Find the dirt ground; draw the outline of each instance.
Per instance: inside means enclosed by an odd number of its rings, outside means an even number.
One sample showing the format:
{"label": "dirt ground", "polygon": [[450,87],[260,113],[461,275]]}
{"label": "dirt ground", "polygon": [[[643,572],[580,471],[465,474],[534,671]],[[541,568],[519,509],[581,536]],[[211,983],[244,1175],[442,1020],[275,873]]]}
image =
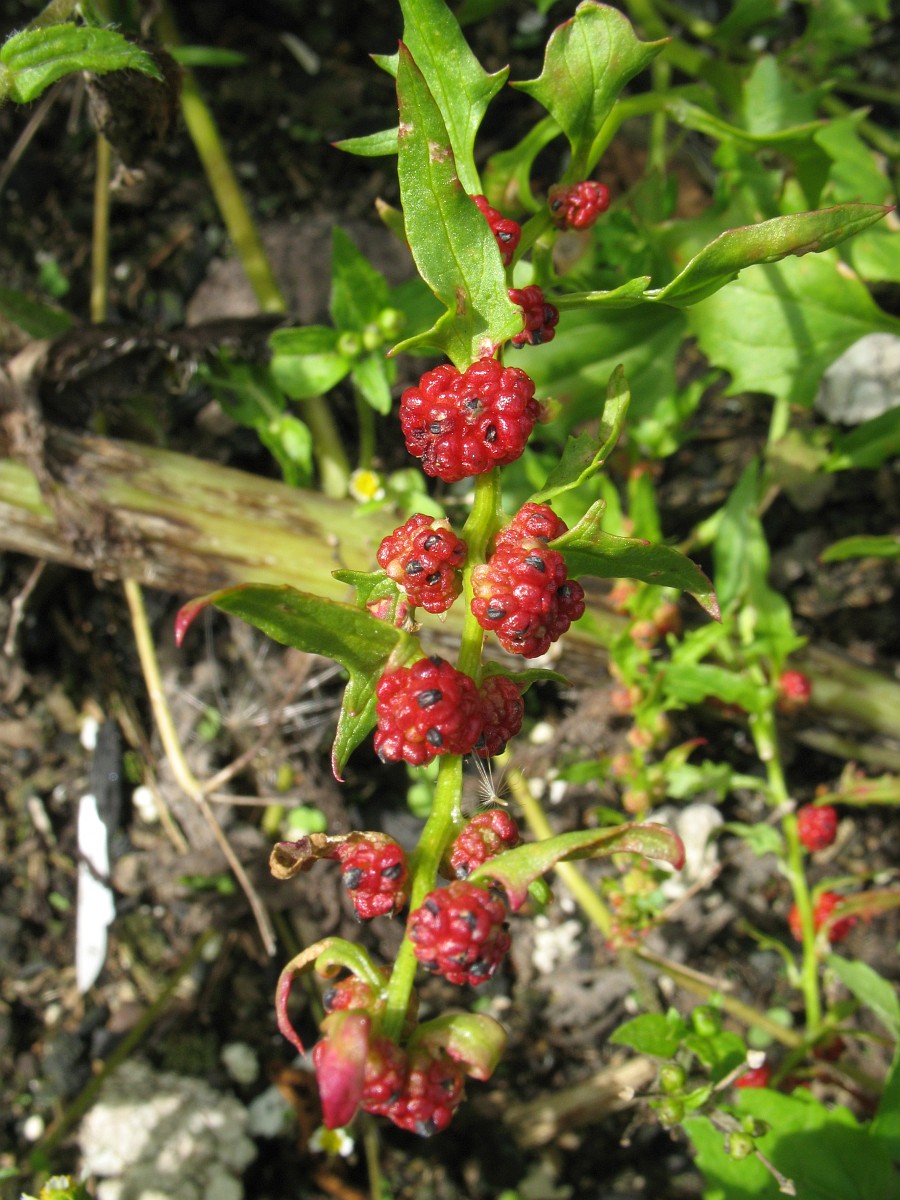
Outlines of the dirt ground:
{"label": "dirt ground", "polygon": [[[389,962],[401,936],[396,924],[357,925],[336,873],[317,872],[282,885],[268,877],[269,807],[217,802],[216,815],[275,921],[279,953],[268,959],[242,893],[233,886],[208,825],[173,779],[152,722],[121,587],[69,568],[6,553],[0,556],[0,933],[0,1170],[22,1164],[117,1046],[155,1069],[196,1077],[248,1104],[273,1085],[297,1115],[279,1136],[255,1135],[257,1155],[242,1176],[250,1200],[368,1196],[364,1139],[349,1158],[326,1159],[308,1146],[316,1120],[314,1084],[275,1029],[272,998],[279,967],[290,952],[329,933],[360,940]],[[651,1084],[606,1038],[635,1008],[635,980],[559,888],[543,925],[514,920],[511,962],[487,987],[483,1004],[509,1026],[510,1048],[490,1085],[473,1085],[449,1132],[425,1143],[381,1123],[366,1126],[392,1197],[487,1200],[513,1188],[525,1199],[689,1200],[703,1191],[685,1141],[663,1132],[645,1105],[609,1101],[623,1087]],[[184,41],[239,49],[248,55],[244,68],[203,71],[201,78],[298,319],[325,318],[329,225],[337,219],[395,279],[406,266],[373,215],[374,198],[397,199],[390,161],[343,157],[327,143],[391,123],[392,84],[365,56],[395,46],[400,18],[389,5],[270,1],[232,18],[213,2],[178,6]],[[194,775],[204,780],[256,746],[224,791],[321,809],[332,831],[380,827],[410,846],[420,825],[406,807],[407,774],[358,751],[339,787],[327,761],[342,685],[328,662],[276,647],[243,625],[212,616],[181,653],[171,643],[173,616],[186,596],[147,594],[169,702]],[[187,322],[252,312],[252,299],[228,256],[226,236],[184,127],[178,126],[135,184],[115,195],[112,223],[110,320],[127,327],[178,330]],[[895,605],[896,573],[884,562],[816,565],[821,547],[877,519],[888,529],[900,515],[895,471],[840,475],[822,507],[801,513],[780,496],[767,513],[774,581],[790,598],[804,636],[896,678],[900,640]],[[80,320],[87,320],[94,156],[80,87],[66,84],[0,195],[0,278],[6,286],[33,289],[37,273]],[[780,959],[741,935],[742,921],[778,936],[788,905],[787,884],[735,839],[725,838],[716,883],[686,899],[649,945],[656,952],[729,985],[740,999],[765,1008],[799,1006],[783,979]],[[101,720],[115,709],[119,718],[123,808],[112,848],[116,910],[105,971],[84,998],[75,987],[76,811],[91,776],[92,753],[81,740],[86,716]],[[720,503],[766,435],[765,399],[709,397],[686,449],[667,462],[659,486],[668,537],[678,538]],[[546,726],[517,759],[534,780],[557,766],[622,748],[628,723],[610,705],[611,681],[601,671],[593,682],[541,694]],[[799,801],[836,784],[847,759],[866,752],[867,730],[833,725],[819,712],[785,726],[790,782]],[[827,872],[868,877],[897,866],[900,832],[889,808],[858,811]],[[711,712],[681,716],[675,737],[704,736],[709,756],[757,769],[742,726]],[[846,950],[897,981],[897,913],[853,931]],[[583,826],[598,805],[619,803],[613,785],[567,787],[549,811],[558,830]],[[209,399],[196,389],[172,398],[167,444],[189,452],[197,445],[196,417]],[[204,445],[222,463],[275,474],[250,435],[235,430]],[[524,5],[510,5],[476,35],[487,67],[501,66]],[[136,782],[150,778],[171,812],[173,824],[145,818],[133,795]],[[244,1083],[226,1069],[221,1049],[235,1042],[252,1048],[260,1074]],[[763,817],[757,798],[737,792],[722,807],[726,819],[752,822]],[[78,1168],[74,1126],[48,1154],[54,1172]],[[538,49],[520,29],[514,40],[518,78],[535,73]],[[454,1003],[454,988],[432,980],[421,987],[425,1012]],[[688,1010],[697,999],[646,977],[656,1002]],[[28,114],[0,108],[0,146],[11,147]],[[485,153],[507,140],[502,104],[486,128]],[[4,0],[1,33],[24,23],[31,11]],[[297,31],[320,63],[309,73],[286,36]],[[848,1096],[825,1078],[821,1090],[864,1113],[866,1096]],[[0,351],[11,354],[22,344],[15,331],[0,326]],[[0,1181],[0,1196],[17,1196],[26,1179]],[[307,1036],[315,1029],[310,1010],[298,1019]],[[479,803],[473,774],[467,803]]]}

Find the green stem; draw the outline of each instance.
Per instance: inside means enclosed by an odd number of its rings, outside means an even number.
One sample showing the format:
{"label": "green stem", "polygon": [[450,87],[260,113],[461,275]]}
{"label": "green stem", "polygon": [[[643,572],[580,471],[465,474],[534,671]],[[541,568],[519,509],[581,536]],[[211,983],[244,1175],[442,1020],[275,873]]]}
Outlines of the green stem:
{"label": "green stem", "polygon": [[[414,912],[434,888],[441,858],[461,818],[460,805],[462,789],[462,756],[449,755],[441,759],[432,808],[411,862],[411,877],[410,912]],[[406,934],[395,961],[388,987],[383,1022],[384,1035],[394,1040],[399,1039],[405,1019],[414,982],[416,963],[412,942]]]}
{"label": "green stem", "polygon": [[68,21],[72,17],[78,0],[52,0],[28,25],[27,29],[36,29],[43,28]]}
{"label": "green stem", "polygon": [[90,305],[90,316],[93,323],[103,322],[107,316],[108,292],[109,238],[111,146],[103,134],[98,134],[96,142],[96,166],[94,196]]}

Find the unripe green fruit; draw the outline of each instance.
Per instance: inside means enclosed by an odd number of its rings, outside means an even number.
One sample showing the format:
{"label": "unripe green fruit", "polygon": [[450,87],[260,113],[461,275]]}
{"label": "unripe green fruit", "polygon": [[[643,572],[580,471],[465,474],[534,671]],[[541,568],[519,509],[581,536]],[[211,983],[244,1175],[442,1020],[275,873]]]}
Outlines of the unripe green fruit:
{"label": "unripe green fruit", "polygon": [[405,313],[395,308],[385,308],[377,315],[377,323],[384,339],[391,339],[399,335],[406,322]]}
{"label": "unripe green fruit", "polygon": [[735,1132],[728,1135],[726,1142],[727,1153],[734,1159],[739,1161],[748,1157],[755,1149],[755,1144],[753,1138],[748,1134],[739,1132]]}
{"label": "unripe green fruit", "polygon": [[719,1015],[716,1010],[707,1005],[696,1007],[691,1014],[691,1018],[694,1031],[701,1037],[710,1038],[718,1034],[721,1028],[721,1023]]}
{"label": "unripe green fruit", "polygon": [[363,344],[362,339],[359,334],[355,332],[348,331],[341,334],[338,339],[337,345],[337,349],[340,354],[346,358],[352,358],[358,356],[362,350]]}
{"label": "unripe green fruit", "polygon": [[671,1097],[657,1103],[656,1109],[660,1122],[665,1129],[669,1129],[679,1124],[683,1119],[685,1112],[684,1104],[679,1100]]}
{"label": "unripe green fruit", "polygon": [[662,1091],[669,1094],[680,1092],[683,1088],[686,1080],[686,1071],[679,1064],[666,1064],[661,1068],[659,1076],[659,1085]]}
{"label": "unripe green fruit", "polygon": [[366,326],[362,334],[362,341],[363,347],[366,351],[371,352],[375,351],[383,344],[384,338],[382,332],[377,324],[371,323]]}

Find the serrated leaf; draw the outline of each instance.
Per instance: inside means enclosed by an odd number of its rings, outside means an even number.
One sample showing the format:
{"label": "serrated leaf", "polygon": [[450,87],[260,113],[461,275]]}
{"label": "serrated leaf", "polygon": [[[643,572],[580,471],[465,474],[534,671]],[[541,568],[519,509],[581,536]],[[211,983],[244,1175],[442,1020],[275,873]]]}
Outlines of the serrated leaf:
{"label": "serrated leaf", "polygon": [[685,705],[698,705],[708,698],[714,698],[726,704],[738,705],[747,712],[760,712],[769,707],[771,702],[771,691],[726,668],[706,663],[691,664],[671,662],[660,667],[663,688],[667,696]]}
{"label": "serrated leaf", "polygon": [[683,1044],[696,1055],[700,1062],[710,1069],[713,1082],[717,1082],[743,1063],[746,1058],[746,1049],[742,1037],[730,1031],[724,1030],[710,1037],[704,1037],[693,1032],[687,1034]]}
{"label": "serrated leaf", "polygon": [[376,321],[380,313],[388,305],[389,289],[384,276],[374,267],[340,226],[334,226],[332,233],[332,278],[329,311],[333,324],[338,330],[363,332],[367,326]]}
{"label": "serrated leaf", "polygon": [[341,331],[323,326],[308,326],[298,328],[277,330],[270,336],[269,344],[273,354],[270,366],[273,377],[286,394],[294,399],[303,399],[324,394],[338,383],[351,369],[352,361],[337,349]]}
{"label": "serrated leaf", "polygon": [[658,1013],[642,1014],[626,1022],[615,1030],[608,1039],[610,1043],[626,1046],[639,1053],[667,1059],[673,1058],[688,1031],[682,1018],[675,1011],[665,1015]]}
{"label": "serrated leaf", "polygon": [[418,641],[409,634],[374,617],[365,610],[302,592],[287,586],[247,584],[208,595],[186,605],[180,610],[176,623],[176,637],[179,645],[192,621],[203,608],[210,606],[243,619],[279,643],[332,658],[347,670],[350,677],[344,696],[332,757],[333,770],[338,779],[349,756],[375,725],[375,685],[389,662],[395,668],[422,656]]}
{"label": "serrated leaf", "polygon": [[552,543],[552,547],[563,553],[571,576],[576,579],[584,575],[592,575],[602,578],[632,578],[663,587],[672,587],[691,593],[711,616],[718,620],[719,610],[715,594],[709,581],[697,565],[674,548],[639,539],[618,537],[605,533],[600,526],[606,502],[601,500],[593,504],[578,524]]}
{"label": "serrated leaf", "polygon": [[825,563],[844,561],[855,558],[870,557],[892,559],[900,558],[900,538],[894,535],[872,536],[859,535],[845,538],[833,543],[820,554],[819,561]]}
{"label": "serrated leaf", "polygon": [[848,204],[817,211],[777,217],[756,224],[725,231],[697,254],[677,276],[664,287],[646,292],[646,299],[682,307],[693,305],[713,294],[749,266],[774,263],[790,255],[798,256],[827,250],[883,218],[891,210],[881,205]]}
{"label": "serrated leaf", "polygon": [[706,357],[715,365],[730,373],[729,393],[765,392],[795,404],[811,404],[825,370],[852,344],[871,332],[900,333],[900,321],[878,309],[864,286],[847,272],[834,252],[786,259],[744,274],[730,285],[692,307],[687,314],[688,323]]}
{"label": "serrated leaf", "polygon": [[826,957],[827,964],[856,998],[873,1012],[882,1024],[895,1039],[900,1039],[900,1000],[893,985],[867,964],[859,961],[850,961],[832,953]]}
{"label": "serrated leaf", "polygon": [[572,148],[572,165],[566,175],[572,179],[581,178],[592,165],[589,161],[591,146],[624,86],[653,60],[666,45],[666,40],[645,43],[638,40],[630,23],[623,14],[609,6],[585,0],[577,8],[574,17],[555,28],[547,44],[542,72],[537,79],[512,84],[541,103],[563,130]]}
{"label": "serrated leaf", "polygon": [[467,878],[474,883],[495,880],[505,889],[513,912],[521,907],[527,897],[529,884],[543,876],[559,862],[607,856],[617,853],[630,852],[658,861],[666,862],[679,870],[684,864],[684,848],[679,836],[665,826],[653,824],[624,824],[611,829],[578,830],[548,838],[536,843],[529,843],[503,853],[476,868]]}
{"label": "serrated leaf", "polygon": [[727,822],[721,827],[722,831],[731,832],[742,839],[757,857],[763,857],[768,854],[783,855],[784,844],[782,836],[778,829],[768,824],[760,823],[752,825],[740,822]]}
{"label": "serrated leaf", "polygon": [[6,75],[4,90],[13,101],[24,104],[32,101],[57,80],[73,72],[88,71],[100,75],[122,69],[136,70],[161,81],[162,76],[151,55],[114,30],[62,23],[40,28],[27,29],[8,38],[0,49],[0,76]]}
{"label": "serrated leaf", "polygon": [[470,49],[455,18],[443,0],[401,0],[400,6],[404,17],[403,42],[417,65],[442,116],[453,152],[459,177],[467,193],[476,194],[481,190],[473,152],[475,137],[489,103],[507,80],[508,67],[491,75],[486,72]]}
{"label": "serrated leaf", "polygon": [[630,392],[622,367],[618,366],[613,373],[607,386],[605,402],[597,435],[581,434],[567,438],[559,463],[549,475],[542,488],[529,498],[533,503],[547,503],[560,494],[584,484],[601,469],[617,444],[623,428],[630,399]]}
{"label": "serrated leaf", "polygon": [[475,360],[493,353],[494,347],[521,330],[522,310],[509,300],[500,253],[489,226],[460,183],[446,127],[423,76],[406,48],[402,45],[398,78],[398,97],[400,109],[400,135],[398,169],[406,235],[420,274],[447,310],[431,330],[401,343],[395,350],[404,349],[413,344],[426,343],[444,351],[461,371]]}

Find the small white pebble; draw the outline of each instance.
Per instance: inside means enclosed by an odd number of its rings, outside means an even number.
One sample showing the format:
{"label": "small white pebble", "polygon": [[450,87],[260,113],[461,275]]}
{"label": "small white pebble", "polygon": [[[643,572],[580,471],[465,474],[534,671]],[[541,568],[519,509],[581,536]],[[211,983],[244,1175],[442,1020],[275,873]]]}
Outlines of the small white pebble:
{"label": "small white pebble", "polygon": [[250,1045],[244,1042],[232,1042],[222,1047],[220,1054],[221,1060],[230,1077],[239,1084],[248,1085],[253,1083],[258,1078],[260,1070],[260,1063],[256,1053]]}
{"label": "small white pebble", "polygon": [[534,725],[529,736],[530,743],[534,745],[545,745],[552,741],[556,736],[556,730],[553,724],[548,721],[540,721]]}
{"label": "small white pebble", "polygon": [[568,785],[566,780],[556,779],[550,783],[549,792],[549,800],[550,804],[555,805],[559,804],[563,799],[566,793]]}
{"label": "small white pebble", "polygon": [[38,1141],[43,1135],[46,1127],[44,1118],[38,1114],[33,1114],[24,1121],[22,1128],[22,1134],[26,1141],[33,1143]]}
{"label": "small white pebble", "polygon": [[292,1110],[276,1087],[271,1086],[254,1098],[248,1106],[248,1132],[255,1137],[273,1138],[284,1133],[289,1127],[292,1116]]}
{"label": "small white pebble", "polygon": [[747,1064],[752,1069],[757,1069],[763,1066],[766,1061],[766,1052],[763,1050],[754,1050],[750,1049],[747,1053]]}
{"label": "small white pebble", "polygon": [[546,780],[542,778],[534,778],[527,780],[527,785],[533,796],[536,800],[540,800],[543,796],[546,790],[547,784]]}
{"label": "small white pebble", "polygon": [[148,824],[153,824],[159,821],[159,813],[152,789],[145,785],[140,785],[132,791],[132,800],[134,807],[142,821]]}
{"label": "small white pebble", "polygon": [[532,961],[535,968],[541,974],[551,974],[562,964],[571,960],[577,954],[581,928],[580,922],[572,918],[552,927],[546,916],[537,916],[534,922],[534,947],[532,953]]}
{"label": "small white pebble", "polygon": [[79,737],[83,748],[88,751],[93,751],[96,747],[97,740],[99,729],[99,722],[95,717],[88,715],[82,721]]}

